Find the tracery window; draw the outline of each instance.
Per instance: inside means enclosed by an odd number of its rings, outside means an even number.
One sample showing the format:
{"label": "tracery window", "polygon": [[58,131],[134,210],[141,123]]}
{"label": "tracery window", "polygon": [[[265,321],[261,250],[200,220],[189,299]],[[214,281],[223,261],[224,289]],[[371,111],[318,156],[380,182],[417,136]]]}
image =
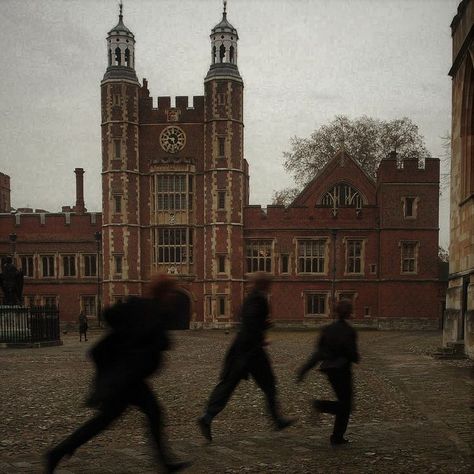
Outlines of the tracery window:
{"label": "tracery window", "polygon": [[326,192],[321,199],[321,205],[325,207],[330,207],[336,209],[342,207],[354,207],[357,209],[361,209],[363,204],[363,200],[359,191],[350,185],[345,183],[339,183],[334,185],[332,189]]}

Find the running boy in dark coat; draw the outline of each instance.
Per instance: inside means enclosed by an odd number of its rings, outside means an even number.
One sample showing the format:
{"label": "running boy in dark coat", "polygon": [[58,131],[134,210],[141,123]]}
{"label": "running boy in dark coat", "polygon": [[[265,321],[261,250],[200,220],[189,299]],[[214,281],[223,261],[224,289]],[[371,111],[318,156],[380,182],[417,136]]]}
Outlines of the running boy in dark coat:
{"label": "running boy in dark coat", "polygon": [[352,305],[350,301],[344,299],[338,302],[336,309],[338,320],[323,328],[315,351],[298,372],[297,381],[301,383],[307,372],[321,361],[320,370],[325,373],[337,397],[338,401],[314,400],[313,406],[316,411],[335,415],[334,429],[330,439],[331,444],[336,445],[345,444],[349,442],[344,436],[352,408],[353,394],[353,386],[351,364],[360,362],[357,346],[357,336],[355,330],[345,321],[352,315]]}
{"label": "running boy in dark coat", "polygon": [[97,414],[49,452],[46,457],[46,471],[51,474],[64,456],[72,456],[76,449],[104,430],[114,421],[131,405],[137,406],[147,417],[151,436],[155,446],[158,459],[165,472],[176,472],[188,466],[187,462],[172,462],[164,437],[162,411],[146,379],[161,366],[162,352],[170,348],[170,342],[163,323],[171,307],[171,300],[175,285],[175,281],[164,274],[155,278],[150,285],[150,298],[132,297],[123,303],[118,303],[104,312],[104,318],[112,330],[92,348],[91,356],[96,366],[96,373],[92,391],[87,400],[87,405],[99,409]]}
{"label": "running boy in dark coat", "polygon": [[268,318],[269,314],[269,305],[267,299],[267,293],[270,287],[271,281],[269,276],[260,272],[254,276],[254,287],[244,301],[240,313],[241,327],[226,355],[223,368],[220,376],[220,380],[210,395],[204,414],[198,420],[198,425],[203,435],[208,441],[212,441],[211,424],[213,419],[226,405],[233,392],[242,379],[248,379],[250,374],[265,395],[270,415],[275,425],[276,429],[281,430],[292,424],[293,420],[287,419],[280,416],[276,396],[276,382],[269,358],[264,348],[266,344],[265,333],[271,324]]}

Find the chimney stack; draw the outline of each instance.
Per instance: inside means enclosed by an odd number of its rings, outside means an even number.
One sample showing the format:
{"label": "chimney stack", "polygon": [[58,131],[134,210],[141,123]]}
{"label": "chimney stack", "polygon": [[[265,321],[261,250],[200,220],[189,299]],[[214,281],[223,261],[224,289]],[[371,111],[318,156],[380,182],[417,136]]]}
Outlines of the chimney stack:
{"label": "chimney stack", "polygon": [[75,171],[76,177],[76,203],[74,207],[74,212],[78,213],[82,213],[86,212],[84,200],[84,180],[83,182],[84,168],[75,168],[74,173]]}

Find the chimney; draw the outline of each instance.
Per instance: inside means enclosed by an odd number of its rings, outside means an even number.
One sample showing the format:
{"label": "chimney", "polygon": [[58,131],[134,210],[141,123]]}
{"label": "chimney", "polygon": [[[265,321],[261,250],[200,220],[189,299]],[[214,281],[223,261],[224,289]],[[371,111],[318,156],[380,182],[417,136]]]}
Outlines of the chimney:
{"label": "chimney", "polygon": [[84,200],[84,193],[83,178],[84,172],[83,168],[75,168],[74,173],[75,171],[76,177],[76,203],[73,210],[77,213],[82,213],[86,212]]}

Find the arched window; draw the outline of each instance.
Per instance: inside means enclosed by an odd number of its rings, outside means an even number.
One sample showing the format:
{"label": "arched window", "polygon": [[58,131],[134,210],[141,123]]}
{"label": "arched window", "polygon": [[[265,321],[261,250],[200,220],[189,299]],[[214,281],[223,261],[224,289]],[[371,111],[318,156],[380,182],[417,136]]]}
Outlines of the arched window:
{"label": "arched window", "polygon": [[216,60],[216,55],[217,53],[216,46],[213,46],[212,53],[212,64],[215,64]]}
{"label": "arched window", "polygon": [[219,52],[220,60],[221,63],[224,62],[225,57],[226,49],[224,45],[221,45],[220,48]]}
{"label": "arched window", "polygon": [[321,205],[325,207],[330,207],[334,209],[342,207],[354,207],[357,209],[361,209],[363,204],[363,200],[361,195],[358,190],[357,190],[350,185],[345,183],[338,183],[331,189],[324,194],[321,199]]}
{"label": "arched window", "polygon": [[110,48],[108,51],[108,63],[110,67],[112,64],[112,52]]}
{"label": "arched window", "polygon": [[127,48],[126,48],[124,57],[125,59],[125,66],[130,67],[130,50]]}
{"label": "arched window", "polygon": [[121,51],[119,47],[118,46],[115,50],[115,65],[121,65]]}
{"label": "arched window", "polygon": [[229,61],[230,63],[234,63],[234,48],[232,45],[229,50]]}

